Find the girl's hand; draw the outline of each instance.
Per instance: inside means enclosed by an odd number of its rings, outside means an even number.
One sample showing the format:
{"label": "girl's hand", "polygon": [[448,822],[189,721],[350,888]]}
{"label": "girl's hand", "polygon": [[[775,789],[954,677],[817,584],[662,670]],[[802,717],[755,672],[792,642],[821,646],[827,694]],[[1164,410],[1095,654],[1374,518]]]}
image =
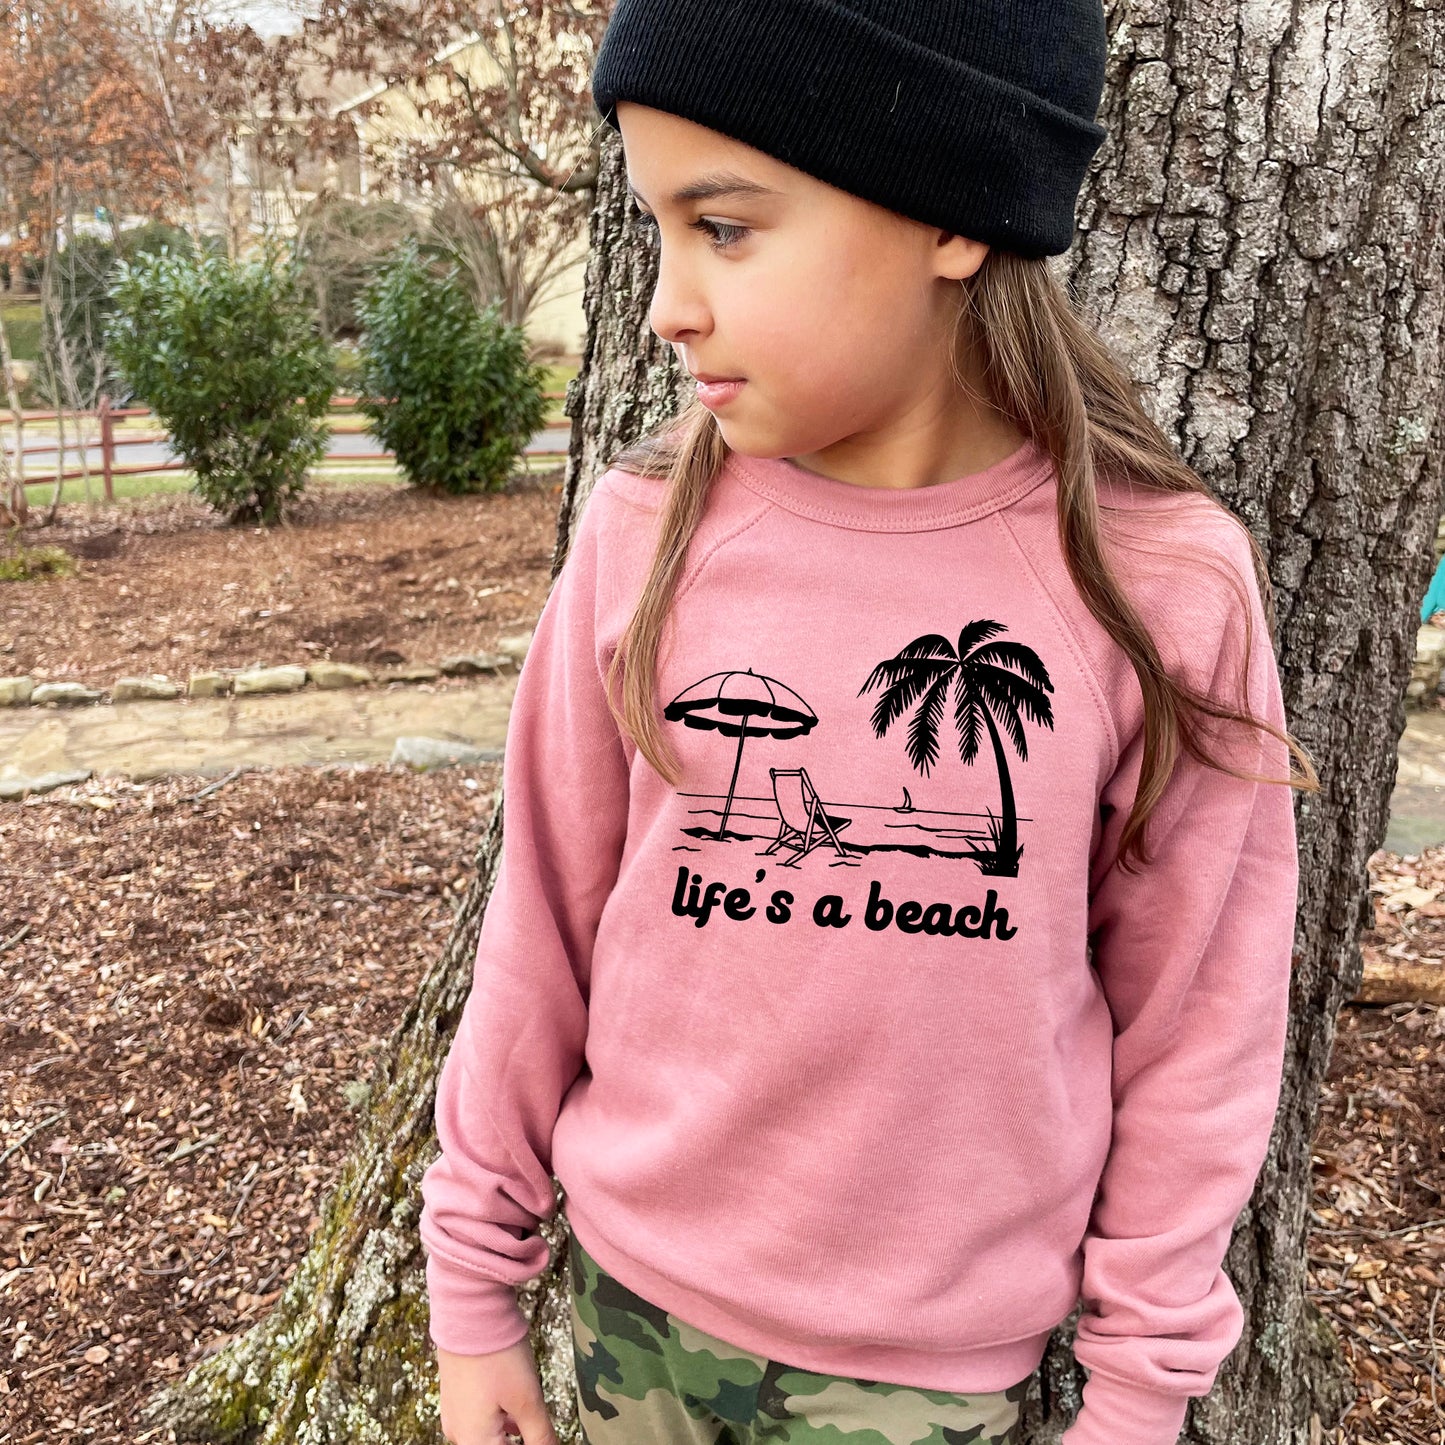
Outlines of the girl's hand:
{"label": "girl's hand", "polygon": [[477,1356],[459,1355],[438,1349],[441,1430],[450,1445],[507,1445],[508,1436],[520,1436],[525,1445],[559,1445],[544,1402],[539,1372],[528,1337],[503,1350]]}

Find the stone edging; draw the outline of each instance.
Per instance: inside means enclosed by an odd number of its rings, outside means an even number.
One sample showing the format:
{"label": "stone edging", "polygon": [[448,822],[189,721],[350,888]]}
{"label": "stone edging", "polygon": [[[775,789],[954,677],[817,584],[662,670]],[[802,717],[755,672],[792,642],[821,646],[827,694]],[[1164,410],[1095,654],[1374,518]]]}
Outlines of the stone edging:
{"label": "stone edging", "polygon": [[[295,692],[309,685],[326,690],[400,682],[425,682],[441,676],[468,676],[520,667],[533,635],[530,631],[500,638],[496,653],[459,654],[445,658],[436,664],[377,670],[354,664],[322,661],[231,671],[192,672],[184,689],[185,697],[212,697]],[[184,694],[181,686],[161,673],[140,677],[123,677],[107,688],[93,688],[75,681],[38,682],[31,676],[0,677],[0,707],[33,706],[72,706],[113,702],[178,699]]]}

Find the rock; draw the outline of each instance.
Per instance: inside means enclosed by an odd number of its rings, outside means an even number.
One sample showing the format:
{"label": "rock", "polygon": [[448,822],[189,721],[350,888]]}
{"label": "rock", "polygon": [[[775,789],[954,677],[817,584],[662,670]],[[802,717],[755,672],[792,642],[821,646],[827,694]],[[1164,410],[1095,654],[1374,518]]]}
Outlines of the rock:
{"label": "rock", "polygon": [[365,685],[374,682],[374,676],[370,669],[360,665],[329,661],[318,661],[309,664],[307,669],[311,682],[321,689],[333,689]]}
{"label": "rock", "polygon": [[1411,679],[1406,690],[1406,701],[1412,704],[1427,705],[1440,689],[1445,668],[1445,629],[1426,624],[1418,627],[1415,661]]}
{"label": "rock", "polygon": [[522,633],[510,634],[499,639],[497,645],[498,651],[510,658],[519,666],[528,650],[533,637],[533,629]]}
{"label": "rock", "polygon": [[187,695],[191,697],[213,697],[227,695],[232,691],[232,679],[230,675],[215,671],[206,671],[191,674],[187,687]]}
{"label": "rock", "polygon": [[440,671],[447,675],[475,675],[485,672],[494,672],[511,664],[513,659],[505,654],[497,653],[476,653],[451,656],[443,659],[439,665]]}
{"label": "rock", "polygon": [[117,680],[110,689],[112,701],[151,700],[171,699],[179,696],[179,689],[177,685],[159,674],[148,677],[126,677]]}
{"label": "rock", "polygon": [[0,779],[0,800],[17,800],[29,794],[40,794],[68,784],[86,782],[92,775],[92,769],[50,772],[33,777],[24,777]]}
{"label": "rock", "polygon": [[254,669],[236,674],[232,680],[235,695],[292,692],[304,687],[307,679],[307,668],[295,665],[284,665],[275,667]]}
{"label": "rock", "polygon": [[90,689],[77,682],[55,682],[41,684],[35,687],[31,695],[31,703],[37,705],[55,704],[62,705],[78,705],[99,702],[103,695],[100,690]]}
{"label": "rock", "polygon": [[436,679],[441,674],[437,668],[425,665],[415,665],[390,670],[385,673],[382,680],[403,682],[428,681]]}
{"label": "rock", "polygon": [[29,703],[34,689],[34,679],[28,676],[0,677],[0,706],[17,706]]}
{"label": "rock", "polygon": [[404,765],[418,771],[427,771],[452,765],[499,760],[502,754],[500,749],[482,749],[452,740],[420,736],[403,736],[396,739],[390,761],[392,765]]}

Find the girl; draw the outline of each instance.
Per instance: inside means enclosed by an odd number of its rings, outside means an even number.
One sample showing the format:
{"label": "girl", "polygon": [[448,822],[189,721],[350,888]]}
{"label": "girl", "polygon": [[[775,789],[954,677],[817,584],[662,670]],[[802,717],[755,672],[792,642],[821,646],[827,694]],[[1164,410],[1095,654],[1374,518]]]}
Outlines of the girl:
{"label": "girl", "polygon": [[1097,0],[978,0],[966,6],[874,0],[618,0],[592,75],[598,111],[620,130],[639,221],[660,249],[650,323],[698,382],[698,400],[596,481],[517,683],[504,766],[504,843],[468,1000],[438,1085],[439,1156],[424,1176],[422,1226],[444,1432],[457,1445],[554,1442],[516,1289],[550,1262],[540,1225],[565,1193],[579,1415],[589,1445],[1013,1442],[1026,1389],[1052,1333],[1081,1302],[1074,1349],[1089,1376],[1065,1445],[1168,1445],[1243,1333],[1243,1311],[1221,1261],[1267,1150],[1282,1074],[1298,878],[1291,788],[1318,788],[1311,763],[1286,730],[1260,549],[1150,422],[1121,366],[1075,316],[1046,259],[1068,248],[1078,187],[1097,144],[1106,34]]}

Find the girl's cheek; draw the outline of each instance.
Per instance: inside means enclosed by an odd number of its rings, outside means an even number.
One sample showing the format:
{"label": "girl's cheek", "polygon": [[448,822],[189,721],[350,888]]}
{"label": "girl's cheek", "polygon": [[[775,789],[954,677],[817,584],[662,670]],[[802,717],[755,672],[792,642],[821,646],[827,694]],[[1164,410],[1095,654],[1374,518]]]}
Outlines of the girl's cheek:
{"label": "girl's cheek", "polygon": [[747,346],[748,358],[738,357],[740,364],[750,361],[759,372],[772,368],[782,359],[801,349],[811,349],[810,330],[811,316],[790,293],[771,291],[755,292],[738,298],[733,324],[725,328],[734,334],[741,346]]}

